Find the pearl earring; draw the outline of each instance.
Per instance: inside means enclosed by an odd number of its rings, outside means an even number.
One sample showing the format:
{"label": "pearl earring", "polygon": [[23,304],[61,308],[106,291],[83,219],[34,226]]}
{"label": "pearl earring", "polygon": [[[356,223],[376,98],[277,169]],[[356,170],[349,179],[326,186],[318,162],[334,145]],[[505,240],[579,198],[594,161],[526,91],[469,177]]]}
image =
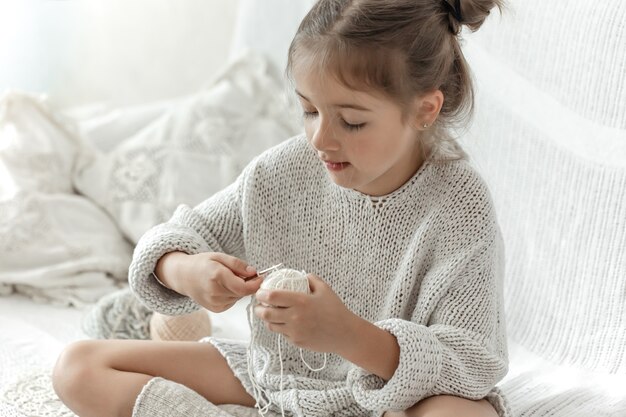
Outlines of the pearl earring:
{"label": "pearl earring", "polygon": [[428,124],[426,123],[424,123],[423,128],[428,128]]}

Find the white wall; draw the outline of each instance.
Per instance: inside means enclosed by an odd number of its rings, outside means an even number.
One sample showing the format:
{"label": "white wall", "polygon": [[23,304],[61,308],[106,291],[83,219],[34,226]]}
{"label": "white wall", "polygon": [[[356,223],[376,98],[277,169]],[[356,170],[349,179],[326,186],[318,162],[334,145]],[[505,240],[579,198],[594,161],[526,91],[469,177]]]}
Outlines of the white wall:
{"label": "white wall", "polygon": [[47,93],[53,103],[61,107],[69,107],[98,102],[114,105],[128,105],[185,94],[198,88],[208,81],[227,59],[232,37],[238,0],[0,0],[0,90],[13,89]]}

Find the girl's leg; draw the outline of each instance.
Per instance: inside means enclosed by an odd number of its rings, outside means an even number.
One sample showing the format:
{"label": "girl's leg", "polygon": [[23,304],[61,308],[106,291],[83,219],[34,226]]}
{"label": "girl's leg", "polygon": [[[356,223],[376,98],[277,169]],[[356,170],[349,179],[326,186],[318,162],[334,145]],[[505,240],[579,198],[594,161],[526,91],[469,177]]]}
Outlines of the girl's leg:
{"label": "girl's leg", "polygon": [[383,417],[454,417],[458,416],[469,417],[498,417],[498,414],[491,404],[486,400],[475,401],[449,395],[439,395],[424,399],[403,412],[386,412]]}
{"label": "girl's leg", "polygon": [[157,376],[183,384],[199,393],[214,404],[235,404],[254,406],[255,401],[245,390],[228,365],[224,357],[210,343],[188,342],[160,342],[137,340],[88,340],[73,343],[64,350],[57,361],[53,374],[53,384],[58,396],[73,411],[81,417],[125,416],[130,417],[137,397],[146,383],[153,377]]}

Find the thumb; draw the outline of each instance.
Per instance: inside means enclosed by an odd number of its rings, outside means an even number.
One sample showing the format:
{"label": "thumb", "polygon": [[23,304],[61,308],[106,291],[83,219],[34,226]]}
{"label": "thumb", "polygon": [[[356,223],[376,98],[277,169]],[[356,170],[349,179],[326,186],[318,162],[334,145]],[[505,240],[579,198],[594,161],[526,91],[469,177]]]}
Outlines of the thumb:
{"label": "thumb", "polygon": [[309,287],[311,291],[311,293],[315,293],[320,290],[327,285],[326,284],[319,276],[309,273],[307,277],[309,283]]}
{"label": "thumb", "polygon": [[211,254],[211,258],[215,261],[220,263],[229,269],[235,274],[241,277],[250,277],[256,274],[256,269],[243,260],[233,256],[223,253],[216,252]]}

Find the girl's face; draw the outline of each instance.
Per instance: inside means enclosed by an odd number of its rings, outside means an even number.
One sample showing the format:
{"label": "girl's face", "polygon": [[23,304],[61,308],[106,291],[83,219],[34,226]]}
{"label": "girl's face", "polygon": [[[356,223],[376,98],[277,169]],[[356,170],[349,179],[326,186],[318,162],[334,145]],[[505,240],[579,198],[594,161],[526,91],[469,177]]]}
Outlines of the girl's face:
{"label": "girl's face", "polygon": [[304,124],[306,135],[332,180],[340,186],[353,189],[372,196],[380,196],[388,194],[397,189],[413,176],[423,162],[418,144],[418,132],[411,124],[402,120],[402,109],[395,103],[381,95],[350,89],[331,76],[321,77],[317,74],[294,71],[296,89],[304,114]]}

